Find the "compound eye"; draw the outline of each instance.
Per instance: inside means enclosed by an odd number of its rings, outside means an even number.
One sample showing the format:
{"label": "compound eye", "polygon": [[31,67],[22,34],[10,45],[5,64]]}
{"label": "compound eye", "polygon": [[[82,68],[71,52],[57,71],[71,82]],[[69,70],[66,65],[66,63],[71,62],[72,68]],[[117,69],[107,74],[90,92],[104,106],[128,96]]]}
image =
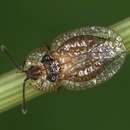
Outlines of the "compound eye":
{"label": "compound eye", "polygon": [[47,76],[47,80],[49,80],[51,82],[55,82],[57,80],[57,76],[52,74],[51,74]]}
{"label": "compound eye", "polygon": [[45,54],[42,58],[41,62],[44,63],[48,63],[52,61],[53,59],[49,56],[51,55]]}

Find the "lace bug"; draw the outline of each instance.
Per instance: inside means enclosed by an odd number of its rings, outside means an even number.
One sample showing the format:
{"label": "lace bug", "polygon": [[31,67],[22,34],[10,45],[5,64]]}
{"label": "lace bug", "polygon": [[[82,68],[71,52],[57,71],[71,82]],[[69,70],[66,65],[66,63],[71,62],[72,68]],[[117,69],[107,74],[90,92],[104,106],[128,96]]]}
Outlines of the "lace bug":
{"label": "lace bug", "polygon": [[17,63],[14,59],[9,53],[6,47],[2,45],[0,46],[0,50],[5,53],[18,69],[25,73],[26,73],[27,77],[24,81],[23,86],[23,97],[22,110],[25,114],[26,110],[25,103],[25,86],[31,85],[35,88],[40,90],[46,93],[58,90],[62,86],[69,90],[81,90],[93,87],[100,83],[101,83],[109,79],[119,70],[123,63],[125,59],[126,55],[126,49],[120,36],[112,30],[108,28],[95,26],[90,27],[89,26],[81,28],[68,32],[64,33],[53,40],[51,49],[50,50],[42,48],[37,49],[31,52],[27,57],[22,68]]}

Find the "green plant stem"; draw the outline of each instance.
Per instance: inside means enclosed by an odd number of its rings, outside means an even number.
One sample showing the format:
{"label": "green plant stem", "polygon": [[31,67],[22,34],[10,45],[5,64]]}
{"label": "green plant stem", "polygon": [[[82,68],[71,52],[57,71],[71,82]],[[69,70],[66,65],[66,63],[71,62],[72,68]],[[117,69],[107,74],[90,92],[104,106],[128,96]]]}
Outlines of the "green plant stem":
{"label": "green plant stem", "polygon": [[[25,75],[21,73],[16,73],[16,70],[13,70],[0,76],[0,113],[4,113],[3,112],[8,110],[18,105],[22,102],[22,88],[23,80],[25,79]],[[130,18],[127,18],[109,27],[112,28],[114,30],[121,36],[128,51],[129,53],[130,51]],[[43,93],[39,91],[34,89],[30,86],[29,85],[26,89],[26,97],[27,101],[28,101],[42,94]]]}
{"label": "green plant stem", "polygon": [[[1,113],[8,110],[9,109],[14,107],[18,105],[22,102],[22,88],[23,80],[25,79],[25,75],[21,73],[17,73],[17,70],[13,70],[0,76],[0,113]],[[40,91],[36,90],[35,90],[30,86],[29,85],[26,89],[26,98],[28,102],[29,100],[42,94]]]}
{"label": "green plant stem", "polygon": [[124,44],[129,54],[130,52],[130,17],[129,17],[125,19],[109,27],[111,28],[121,36],[124,42]]}

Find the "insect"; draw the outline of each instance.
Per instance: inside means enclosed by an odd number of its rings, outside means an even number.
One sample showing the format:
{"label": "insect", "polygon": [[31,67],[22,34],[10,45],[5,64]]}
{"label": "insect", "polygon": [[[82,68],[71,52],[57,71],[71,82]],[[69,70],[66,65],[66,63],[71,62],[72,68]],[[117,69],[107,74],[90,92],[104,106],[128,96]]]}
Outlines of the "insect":
{"label": "insect", "polygon": [[94,26],[90,27],[89,26],[77,29],[72,31],[64,33],[53,40],[51,49],[45,48],[39,48],[31,52],[27,57],[22,66],[18,65],[14,58],[10,54],[5,46],[1,45],[1,52],[5,52],[9,59],[13,62],[17,69],[22,70],[22,72],[26,73],[26,78],[23,83],[23,95],[22,110],[25,114],[26,108],[25,91],[25,87],[29,85],[46,93],[49,92],[56,91],[62,86],[69,90],[81,90],[93,87],[100,83],[109,79],[119,70],[125,59],[126,55],[126,49],[120,36],[110,29],[109,28]]}

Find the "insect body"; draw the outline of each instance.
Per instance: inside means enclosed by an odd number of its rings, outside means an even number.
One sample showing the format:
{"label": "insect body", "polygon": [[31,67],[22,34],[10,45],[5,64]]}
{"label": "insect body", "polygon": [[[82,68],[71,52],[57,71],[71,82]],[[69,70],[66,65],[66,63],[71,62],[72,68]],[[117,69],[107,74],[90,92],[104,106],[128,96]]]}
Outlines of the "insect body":
{"label": "insect body", "polygon": [[93,87],[98,84],[111,78],[120,68],[124,61],[126,54],[126,49],[120,36],[113,31],[107,28],[101,27],[85,27],[83,28],[77,29],[73,31],[65,33],[59,36],[53,41],[52,46],[50,50],[42,48],[37,49],[31,52],[27,57],[23,66],[22,71],[26,73],[27,77],[24,82],[23,87],[23,108],[25,111],[25,85],[31,84],[35,88],[41,90],[46,93],[46,92],[55,91],[62,86],[67,89],[72,90],[80,90],[88,88]]}

